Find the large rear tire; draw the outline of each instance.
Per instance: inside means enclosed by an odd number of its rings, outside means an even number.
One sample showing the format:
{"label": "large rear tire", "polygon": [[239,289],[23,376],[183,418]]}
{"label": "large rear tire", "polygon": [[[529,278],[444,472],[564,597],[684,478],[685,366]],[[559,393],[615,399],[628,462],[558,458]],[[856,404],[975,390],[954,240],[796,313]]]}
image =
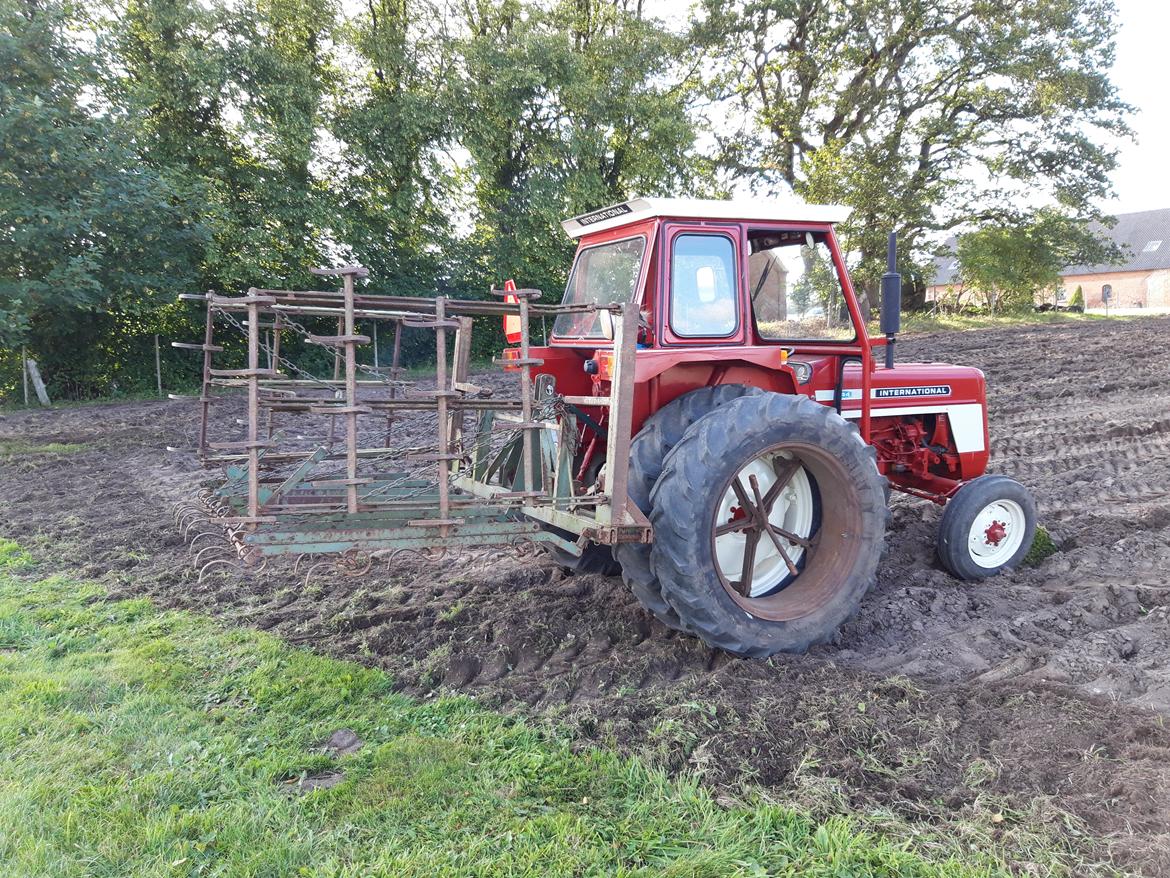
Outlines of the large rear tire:
{"label": "large rear tire", "polygon": [[[651,493],[661,474],[666,456],[681,439],[689,427],[702,417],[733,400],[765,393],[761,389],[744,385],[730,384],[701,388],[684,394],[663,407],[648,419],[631,443],[628,483],[628,496],[645,515],[651,514]],[[628,543],[615,546],[614,555],[619,563],[624,581],[645,609],[669,627],[682,631],[683,626],[676,612],[664,599],[651,565],[651,545]]]}
{"label": "large rear tire", "polygon": [[650,559],[665,601],[677,613],[683,626],[710,645],[738,655],[762,657],[779,652],[800,652],[830,639],[855,610],[874,580],[883,545],[886,520],[885,481],[876,468],[873,448],[859,441],[855,428],[830,409],[804,397],[766,394],[734,400],[696,421],[667,456],[650,501],[655,540]]}

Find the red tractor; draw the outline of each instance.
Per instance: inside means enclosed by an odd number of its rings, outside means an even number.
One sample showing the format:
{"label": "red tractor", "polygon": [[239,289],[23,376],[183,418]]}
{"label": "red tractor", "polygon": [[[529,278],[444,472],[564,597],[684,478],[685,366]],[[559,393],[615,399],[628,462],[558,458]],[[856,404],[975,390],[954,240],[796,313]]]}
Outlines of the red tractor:
{"label": "red tractor", "polygon": [[[873,582],[883,546],[890,489],[946,505],[937,548],[942,565],[961,579],[979,579],[1020,563],[1034,538],[1035,509],[1027,490],[1008,478],[984,475],[989,457],[984,376],[974,367],[893,362],[901,293],[893,243],[882,287],[882,337],[871,340],[832,227],[849,213],[841,207],[726,201],[637,199],[569,220],[563,226],[579,243],[563,302],[540,305],[538,291],[505,288],[503,301],[424,299],[370,291],[360,265],[314,271],[343,278],[341,290],[249,290],[245,296],[191,295],[208,305],[204,339],[178,346],[201,351],[204,367],[199,453],[205,462],[225,465],[226,482],[175,511],[203,576],[222,565],[256,569],[272,558],[296,556],[306,570],[361,576],[379,559],[393,569],[396,556],[541,545],[572,570],[621,574],[641,603],[661,621],[735,654],[757,656],[804,649],[833,637]],[[519,379],[512,396],[475,383],[469,370],[473,318],[503,314],[510,343],[501,363]],[[435,386],[422,389],[400,379],[399,354],[403,331],[434,333]],[[232,441],[210,441],[208,412],[221,388],[247,391],[243,434]],[[247,337],[246,368],[212,368],[217,319]],[[280,343],[288,335],[300,350],[324,349],[333,376],[315,374]],[[393,330],[394,353],[388,369],[377,354],[378,324]],[[530,345],[532,317],[553,321],[545,346]],[[204,541],[224,529],[227,546]]]}
{"label": "red tractor", "polygon": [[[882,283],[882,337],[871,339],[832,226],[848,218],[848,207],[679,199],[637,199],[565,221],[564,229],[579,242],[562,305],[632,302],[638,306],[627,495],[653,525],[653,541],[588,545],[579,557],[550,549],[573,570],[621,574],[641,603],[661,621],[733,653],[756,656],[804,649],[831,638],[871,586],[883,548],[890,488],[946,506],[938,539],[938,559],[957,578],[978,580],[1019,564],[1029,550],[1035,530],[1035,504],[1025,488],[1007,477],[984,474],[989,458],[984,375],[976,368],[932,363],[893,363],[901,287],[891,238],[889,270]],[[528,350],[561,394],[610,396],[614,357],[612,317],[606,311],[558,315],[546,346]],[[583,440],[574,464],[583,483],[597,474],[605,433],[582,405]]]}

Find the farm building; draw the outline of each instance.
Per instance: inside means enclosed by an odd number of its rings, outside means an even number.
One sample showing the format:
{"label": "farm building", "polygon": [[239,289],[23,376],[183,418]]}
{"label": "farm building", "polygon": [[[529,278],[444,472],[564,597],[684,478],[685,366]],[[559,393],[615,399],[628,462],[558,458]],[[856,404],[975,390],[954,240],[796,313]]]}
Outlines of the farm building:
{"label": "farm building", "polygon": [[[1124,254],[1123,261],[1116,265],[1070,265],[1061,272],[1062,287],[1055,292],[1058,303],[1067,303],[1080,285],[1088,309],[1104,308],[1104,291],[1110,289],[1109,308],[1170,310],[1170,208],[1117,215],[1117,223],[1110,229],[1101,228],[1101,233],[1120,246]],[[945,256],[936,258],[934,280],[927,288],[926,299],[929,303],[946,297],[947,291],[959,288],[957,258],[954,254],[955,238],[947,242],[949,252]]]}

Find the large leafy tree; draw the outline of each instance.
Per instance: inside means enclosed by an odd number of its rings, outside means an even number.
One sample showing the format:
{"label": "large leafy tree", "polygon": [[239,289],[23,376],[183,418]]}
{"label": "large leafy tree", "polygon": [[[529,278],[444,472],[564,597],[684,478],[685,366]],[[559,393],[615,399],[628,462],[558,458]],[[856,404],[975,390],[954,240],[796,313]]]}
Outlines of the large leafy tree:
{"label": "large leafy tree", "polygon": [[305,282],[307,267],[321,260],[326,244],[323,231],[329,227],[325,182],[314,171],[323,106],[334,85],[331,53],[336,14],[330,4],[306,0],[253,0],[237,5],[207,5],[179,0],[132,0],[106,24],[112,58],[104,88],[143,121],[145,157],[151,166],[182,176],[200,194],[188,207],[211,232],[212,240],[202,260],[202,285],[230,291],[259,282]]}
{"label": "large leafy tree", "polygon": [[474,237],[480,275],[489,281],[513,275],[526,284],[555,288],[563,283],[570,249],[557,223],[567,216],[640,194],[647,195],[693,191],[707,184],[706,169],[695,154],[695,126],[687,110],[691,94],[690,70],[675,60],[686,54],[685,43],[656,21],[611,0],[563,0],[545,5],[500,0],[465,7],[466,37],[460,51],[463,59],[457,102],[465,110],[460,121],[461,142],[470,155],[476,213]]}
{"label": "large leafy tree", "polygon": [[48,361],[50,374],[82,382],[81,373],[90,371],[84,359],[96,343],[123,324],[145,325],[194,277],[201,254],[204,233],[182,208],[190,193],[182,179],[143,164],[136,120],[104,102],[92,87],[99,77],[94,58],[83,49],[77,32],[83,25],[63,2],[0,1],[0,132],[0,346],[30,345],[35,353]]}
{"label": "large leafy tree", "polygon": [[344,86],[328,121],[337,146],[333,158],[334,231],[357,261],[371,268],[372,276],[402,292],[431,291],[451,277],[447,261],[455,244],[454,220],[462,208],[457,170],[453,159],[455,117],[461,109],[452,103],[452,87],[456,58],[444,11],[429,0],[372,0],[349,21],[345,39],[361,64]]}
{"label": "large leafy tree", "polygon": [[934,233],[981,221],[1020,224],[1040,204],[1055,204],[1072,219],[1094,218],[1093,204],[1109,191],[1108,174],[1115,164],[1108,137],[1125,134],[1124,107],[1107,77],[1113,57],[1115,13],[1111,0],[1039,0],[1025,5],[1007,0],[850,0],[735,0],[704,0],[705,17],[695,33],[720,69],[708,81],[716,94],[737,104],[744,127],[725,136],[722,155],[732,169],[766,187],[790,189],[812,201],[843,201],[856,209],[845,230],[848,247],[861,255],[859,274],[872,285],[881,270],[884,233],[896,229],[910,247],[922,247]]}
{"label": "large leafy tree", "polygon": [[1099,230],[1086,223],[1070,219],[1057,210],[1042,208],[1025,223],[1016,225],[989,224],[958,236],[956,249],[961,287],[966,292],[973,293],[991,313],[1016,308],[1030,308],[1048,293],[1060,287],[1060,270],[1066,266],[1076,264],[1089,265],[1107,263],[1122,256],[1119,248],[1099,234]]}

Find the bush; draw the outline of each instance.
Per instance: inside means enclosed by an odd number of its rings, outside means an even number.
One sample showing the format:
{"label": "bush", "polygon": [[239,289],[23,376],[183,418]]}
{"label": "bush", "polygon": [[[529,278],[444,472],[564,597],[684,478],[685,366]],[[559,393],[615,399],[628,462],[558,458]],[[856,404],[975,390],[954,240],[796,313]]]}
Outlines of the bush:
{"label": "bush", "polygon": [[1078,285],[1068,305],[1069,310],[1073,310],[1084,311],[1084,298],[1082,286]]}

